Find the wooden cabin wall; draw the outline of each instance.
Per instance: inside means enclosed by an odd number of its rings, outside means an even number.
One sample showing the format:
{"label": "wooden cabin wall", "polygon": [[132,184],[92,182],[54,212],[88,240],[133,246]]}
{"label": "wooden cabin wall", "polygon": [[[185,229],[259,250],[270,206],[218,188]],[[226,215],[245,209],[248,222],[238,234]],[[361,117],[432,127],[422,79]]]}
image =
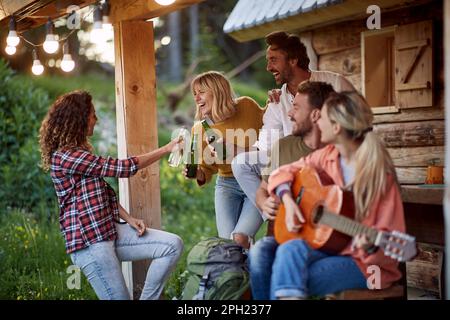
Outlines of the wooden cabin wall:
{"label": "wooden cabin wall", "polygon": [[[426,173],[426,169],[431,159],[439,159],[441,164],[444,165],[444,77],[443,54],[443,25],[442,14],[443,6],[442,1],[433,1],[428,4],[385,12],[381,11],[381,20],[382,28],[396,25],[398,26],[428,20],[433,20],[434,88],[434,102],[432,107],[404,109],[397,113],[380,114],[375,116],[375,131],[381,136],[389,150],[396,166],[400,184],[424,184]],[[366,19],[340,23],[313,30],[307,33],[312,36],[312,46],[318,58],[318,69],[338,72],[351,81],[357,90],[361,91],[362,72],[361,63],[361,32],[366,31]]]}

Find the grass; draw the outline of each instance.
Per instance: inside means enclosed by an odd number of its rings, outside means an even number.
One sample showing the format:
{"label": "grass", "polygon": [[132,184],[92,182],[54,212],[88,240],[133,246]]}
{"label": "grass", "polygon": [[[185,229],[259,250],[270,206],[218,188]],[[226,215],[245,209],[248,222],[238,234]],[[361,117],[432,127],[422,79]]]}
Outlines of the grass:
{"label": "grass", "polygon": [[47,219],[43,213],[48,210],[41,209],[41,216],[36,218],[36,213],[32,214],[18,210],[12,210],[0,216],[0,274],[0,299],[28,300],[41,299],[62,299],[67,300],[90,299],[96,299],[95,294],[88,283],[85,277],[81,277],[80,289],[68,290],[67,283],[71,274],[67,274],[67,269],[72,263],[64,248],[64,243],[59,231],[57,219],[53,218]]}

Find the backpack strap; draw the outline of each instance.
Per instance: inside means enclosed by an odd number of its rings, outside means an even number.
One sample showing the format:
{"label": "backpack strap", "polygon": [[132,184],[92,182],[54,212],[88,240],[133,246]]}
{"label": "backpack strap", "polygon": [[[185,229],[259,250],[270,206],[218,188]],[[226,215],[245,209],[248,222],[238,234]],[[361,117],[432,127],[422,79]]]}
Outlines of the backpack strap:
{"label": "backpack strap", "polygon": [[206,291],[206,287],[209,277],[209,272],[205,272],[205,273],[200,281],[199,285],[199,289],[197,293],[193,298],[193,300],[204,300]]}

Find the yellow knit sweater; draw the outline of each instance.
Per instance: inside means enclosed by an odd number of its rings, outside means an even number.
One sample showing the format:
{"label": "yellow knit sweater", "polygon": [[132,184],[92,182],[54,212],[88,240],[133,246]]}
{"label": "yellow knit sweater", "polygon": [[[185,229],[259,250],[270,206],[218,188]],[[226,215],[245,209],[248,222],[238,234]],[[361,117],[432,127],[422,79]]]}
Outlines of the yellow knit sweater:
{"label": "yellow knit sweater", "polygon": [[[258,138],[260,128],[262,127],[262,121],[264,109],[260,108],[256,101],[249,97],[243,97],[237,98],[236,110],[233,116],[223,121],[214,124],[210,127],[226,140],[227,144],[235,144],[242,148],[247,148],[253,145]],[[192,134],[198,134],[198,140],[203,142],[198,144],[197,153],[199,166],[199,170],[202,170],[205,175],[206,183],[210,182],[213,175],[217,173],[221,176],[226,177],[233,177],[231,166],[231,162],[233,158],[231,149],[227,149],[227,158],[225,161],[212,157],[206,142],[206,134],[200,122],[196,122],[192,129]]]}

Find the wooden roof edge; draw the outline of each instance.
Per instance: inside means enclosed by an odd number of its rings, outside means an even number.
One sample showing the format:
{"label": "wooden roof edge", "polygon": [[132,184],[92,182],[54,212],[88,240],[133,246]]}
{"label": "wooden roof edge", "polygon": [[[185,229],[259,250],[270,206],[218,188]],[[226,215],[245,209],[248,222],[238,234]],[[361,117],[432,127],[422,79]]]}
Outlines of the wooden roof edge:
{"label": "wooden roof edge", "polygon": [[[18,31],[31,29],[44,24],[49,16],[54,19],[67,15],[67,8],[71,5],[76,5],[82,8],[97,2],[97,0],[3,0],[3,9],[0,5],[0,28],[7,27],[10,18],[13,13],[16,17]],[[136,0],[131,3],[120,0],[110,0],[110,19],[113,23],[118,21],[127,20],[144,20],[164,15],[204,1],[206,0],[177,0],[174,4],[167,6],[161,6],[154,1],[144,0]]]}

